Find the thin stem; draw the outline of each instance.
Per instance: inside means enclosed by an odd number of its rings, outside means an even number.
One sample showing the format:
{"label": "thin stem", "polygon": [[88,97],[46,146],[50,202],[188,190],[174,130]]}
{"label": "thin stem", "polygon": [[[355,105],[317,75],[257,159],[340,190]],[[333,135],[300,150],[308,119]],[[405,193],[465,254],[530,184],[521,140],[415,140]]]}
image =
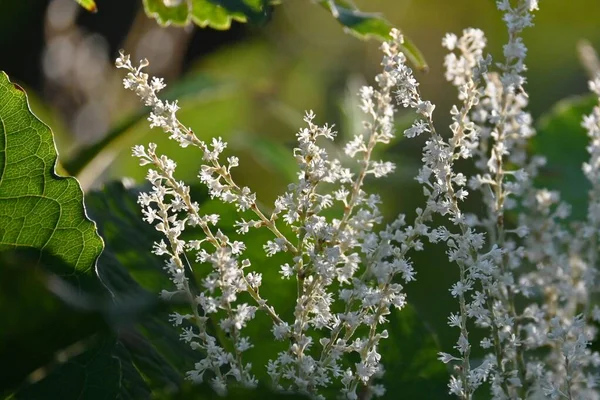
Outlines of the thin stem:
{"label": "thin stem", "polygon": [[[256,203],[252,203],[250,208],[259,218],[263,224],[265,226],[278,238],[284,241],[289,251],[290,251],[294,254],[298,254],[298,250],[278,229],[274,221],[266,217],[258,207]],[[220,163],[215,159],[211,159],[211,162],[216,171],[225,181],[236,194],[241,194],[242,192],[241,188],[234,182],[232,177]],[[206,144],[197,137],[194,132],[190,130],[180,123],[180,127],[186,134],[189,138],[190,142],[205,152],[207,149]]]}

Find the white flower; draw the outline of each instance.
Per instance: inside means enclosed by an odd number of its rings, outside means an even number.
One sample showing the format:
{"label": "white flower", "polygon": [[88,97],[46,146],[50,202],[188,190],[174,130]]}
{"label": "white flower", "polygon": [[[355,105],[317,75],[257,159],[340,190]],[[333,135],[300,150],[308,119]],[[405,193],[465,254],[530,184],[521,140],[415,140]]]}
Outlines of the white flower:
{"label": "white flower", "polygon": [[460,359],[453,356],[447,353],[441,352],[439,352],[438,355],[439,357],[437,358],[445,364],[451,361],[460,361]]}
{"label": "white flower", "polygon": [[442,46],[451,51],[455,49],[457,42],[458,39],[456,35],[451,33],[446,33],[446,34],[442,40]]}
{"label": "white flower", "polygon": [[[198,177],[207,188],[211,199],[233,204],[239,213],[252,214],[233,223],[237,234],[250,234],[250,228],[268,230],[263,253],[279,264],[282,281],[265,289],[255,266],[261,262],[238,258],[246,249],[246,241],[230,237],[218,214],[206,214],[190,195],[190,186],[176,179],[177,162],[156,152],[156,145],[135,146],[131,153],[149,168],[147,179],[153,188],[137,197],[144,217],[164,237],[152,247],[152,253],[165,258],[164,270],[175,287],[161,291],[161,298],[188,301],[189,311],[172,313],[169,320],[181,330],[181,339],[202,356],[186,376],[194,382],[208,381],[222,394],[231,380],[253,387],[257,384],[243,353],[260,343],[251,343],[243,332],[260,312],[272,320],[271,330],[282,349],[266,366],[275,387],[324,398],[325,389],[335,384],[348,399],[357,398],[363,384],[369,384],[376,395],[385,390],[373,382],[383,374],[379,343],[390,335],[385,328],[390,313],[404,308],[408,301],[403,285],[414,280],[420,267],[412,258],[412,252],[427,248],[426,240],[444,246],[448,262],[456,269],[457,280],[449,289],[457,304],[447,323],[457,329],[456,356],[440,352],[439,361],[455,364],[448,390],[460,398],[476,398],[475,392],[487,381],[492,398],[572,394],[572,398],[596,398],[594,369],[600,364],[600,356],[588,346],[598,333],[591,320],[600,321],[600,309],[591,302],[597,287],[597,246],[600,229],[600,107],[583,118],[582,125],[590,135],[589,158],[582,170],[591,184],[587,220],[569,226],[566,220],[571,211],[557,193],[532,185],[544,162],[540,156],[529,156],[528,140],[535,134],[524,87],[526,47],[520,33],[531,24],[537,0],[497,1],[508,30],[508,42],[503,48],[503,60],[495,63],[485,54],[486,38],[480,29],[465,29],[460,36],[448,33],[441,42],[450,52],[444,60],[445,76],[453,84],[458,101],[451,109],[448,128],[434,126],[434,105],[420,96],[419,84],[401,51],[402,35],[393,29],[391,42],[382,43],[382,72],[358,93],[359,108],[363,115],[363,128],[338,153],[334,126],[317,123],[315,112],[307,111],[293,151],[299,174],[268,210],[250,188],[238,184],[230,172],[241,163],[236,156],[223,157],[228,144],[218,137],[205,143],[177,119],[178,103],[160,100],[157,95],[166,86],[163,80],[143,73],[147,60],[134,67],[123,53],[115,64],[128,71],[123,86],[135,92],[150,109],[149,121],[183,146],[197,147],[201,155]],[[368,180],[390,175],[396,168],[390,161],[372,159],[380,144],[390,143],[394,137],[394,101],[418,114],[411,127],[402,132],[406,138],[425,136],[417,179],[425,197],[411,222],[402,215],[390,223],[384,216],[380,196],[369,192]],[[294,301],[282,315],[262,295],[282,291]],[[470,359],[474,326],[486,334],[479,343],[485,354],[479,363]],[[600,95],[600,77],[589,82],[590,90]],[[226,335],[210,335],[209,318]],[[189,240],[192,226],[203,234]],[[198,286],[188,280],[197,276]]]}
{"label": "white flower", "polygon": [[422,120],[418,120],[414,122],[412,127],[407,129],[404,131],[404,135],[408,138],[412,138],[420,135],[421,133],[430,131],[428,126],[426,122]]}

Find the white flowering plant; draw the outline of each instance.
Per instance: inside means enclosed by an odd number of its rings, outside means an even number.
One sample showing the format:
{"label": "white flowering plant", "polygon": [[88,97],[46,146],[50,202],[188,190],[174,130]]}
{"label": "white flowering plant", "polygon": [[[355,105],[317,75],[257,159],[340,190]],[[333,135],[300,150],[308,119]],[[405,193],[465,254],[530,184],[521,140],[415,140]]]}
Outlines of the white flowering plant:
{"label": "white flowering plant", "polygon": [[[181,339],[199,352],[199,358],[186,375],[193,382],[208,381],[218,393],[226,394],[229,385],[257,386],[256,369],[265,369],[275,390],[301,393],[316,398],[327,398],[333,386],[341,397],[353,399],[384,395],[386,388],[378,383],[385,354],[379,353],[382,341],[395,341],[386,328],[391,313],[401,313],[408,302],[404,287],[417,278],[420,267],[412,262],[412,254],[434,245],[446,248],[448,268],[457,268],[459,279],[449,290],[456,301],[456,311],[449,316],[448,324],[456,329],[458,338],[453,353],[439,352],[439,360],[451,369],[448,392],[462,399],[478,398],[475,393],[487,392],[495,399],[539,398],[598,399],[600,355],[589,347],[597,332],[600,310],[595,303],[598,214],[600,107],[581,119],[590,139],[590,160],[582,167],[591,184],[587,217],[581,222],[567,223],[570,210],[557,193],[533,184],[544,163],[543,155],[528,153],[528,143],[535,133],[527,106],[524,30],[532,25],[538,1],[522,0],[517,2],[497,1],[509,33],[503,59],[494,61],[485,53],[486,39],[481,29],[466,29],[461,35],[447,34],[441,43],[449,52],[444,61],[447,79],[456,88],[458,101],[450,110],[452,122],[447,132],[435,124],[434,105],[421,97],[418,83],[401,50],[402,34],[392,29],[391,40],[382,44],[382,71],[375,79],[375,86],[364,86],[358,95],[365,129],[343,146],[343,157],[330,150],[337,134],[333,126],[318,124],[313,111],[307,111],[293,154],[298,166],[297,180],[270,206],[261,203],[251,188],[238,186],[234,177],[239,158],[221,156],[227,145],[220,137],[205,142],[177,118],[177,102],[164,102],[156,95],[166,84],[142,72],[148,61],[135,65],[123,52],[115,65],[126,70],[125,87],[135,92],[151,110],[149,121],[200,159],[198,178],[212,199],[233,204],[240,215],[234,224],[238,235],[234,239],[220,228],[219,215],[205,213],[191,194],[190,186],[176,178],[176,162],[158,152],[156,144],[134,146],[133,153],[148,170],[147,179],[153,187],[138,198],[145,220],[165,236],[153,246],[153,253],[163,258],[174,286],[162,290],[161,297],[181,296],[188,300],[189,310],[170,314],[173,324],[181,327]],[[411,218],[401,214],[394,221],[384,221],[380,209],[381,197],[368,191],[368,180],[392,175],[396,169],[392,162],[372,159],[373,149],[390,142],[395,137],[394,116],[398,108],[412,108],[419,117],[402,133],[406,138],[426,137],[422,150],[422,165],[416,178],[423,190],[422,205]],[[294,312],[287,316],[272,306],[261,285],[264,268],[245,256],[246,246],[242,236],[254,230],[267,230],[271,236],[262,246],[267,256],[278,256],[281,279],[295,281]],[[272,340],[252,344],[245,332],[259,313],[268,316]],[[252,347],[276,345],[271,341],[283,342],[282,350],[265,365],[253,365],[245,355]],[[481,199],[483,212],[476,214],[465,211],[465,200],[474,194]],[[600,75],[589,82],[590,90],[600,97]],[[184,230],[197,227],[199,234],[192,239],[183,238]],[[482,348],[485,355],[477,360],[470,356],[474,347]],[[472,162],[475,172],[462,172],[463,159]],[[201,278],[195,288],[191,287],[189,269]],[[211,320],[226,339],[206,329]],[[472,331],[484,331],[483,338],[474,343]]]}
{"label": "white flowering plant", "polygon": [[[0,130],[3,134],[0,162],[14,169],[0,170],[0,201],[0,222],[24,220],[17,230],[0,225],[0,250],[31,246],[40,252],[24,257],[26,263],[50,265],[47,289],[88,313],[98,313],[111,328],[56,354],[57,363],[36,371],[20,389],[6,394],[12,398],[88,398],[269,398],[362,399],[380,398],[539,399],[600,399],[600,354],[597,350],[600,310],[597,272],[600,226],[600,68],[590,68],[589,92],[594,104],[576,122],[587,134],[587,160],[579,169],[588,186],[577,188],[587,207],[568,204],[569,196],[543,184],[549,162],[536,143],[536,126],[528,110],[526,47],[522,32],[533,26],[538,0],[497,0],[496,6],[509,36],[501,57],[494,59],[486,51],[487,38],[482,30],[470,28],[443,36],[445,78],[457,98],[449,111],[449,127],[438,123],[445,113],[424,97],[411,67],[423,68],[419,54],[397,29],[391,29],[381,47],[381,72],[355,94],[361,129],[351,135],[339,135],[336,126],[325,123],[312,111],[306,111],[290,156],[294,161],[294,178],[271,205],[238,179],[243,163],[222,138],[186,125],[177,101],[160,98],[166,82],[145,72],[148,60],[134,61],[122,51],[115,66],[124,71],[123,87],[135,93],[149,110],[148,125],[167,134],[198,167],[195,181],[180,180],[176,162],[154,143],[133,146],[132,154],[147,171],[145,187],[126,181],[87,194],[85,210],[81,191],[72,178],[60,181],[51,170],[20,193],[10,177],[34,167],[11,167],[18,160],[42,159],[44,167],[56,162],[56,152],[39,145],[17,151],[11,134],[27,130],[52,143],[51,134],[30,112],[21,89],[0,74],[0,99],[8,105],[0,111]],[[443,269],[456,278],[447,288],[454,309],[443,321],[455,334],[451,346],[442,346],[412,304],[410,286],[428,271],[422,253],[443,252]],[[417,207],[389,219],[378,181],[393,182],[402,171],[382,149],[393,146],[419,148]],[[36,209],[10,201],[28,197],[52,200],[63,207],[60,213],[40,202]],[[170,13],[176,6],[186,8],[185,22],[190,22],[193,0],[154,2]],[[346,1],[318,1],[344,24],[339,7],[355,9]],[[65,212],[66,220],[46,228],[31,210],[45,212],[43,219]],[[88,383],[79,391],[61,385],[82,370]],[[98,260],[102,243],[86,214],[96,221],[107,248]],[[396,116],[407,111],[412,122],[399,130]],[[34,241],[46,231],[52,232],[42,246]],[[13,258],[0,254],[3,264],[16,264]]]}

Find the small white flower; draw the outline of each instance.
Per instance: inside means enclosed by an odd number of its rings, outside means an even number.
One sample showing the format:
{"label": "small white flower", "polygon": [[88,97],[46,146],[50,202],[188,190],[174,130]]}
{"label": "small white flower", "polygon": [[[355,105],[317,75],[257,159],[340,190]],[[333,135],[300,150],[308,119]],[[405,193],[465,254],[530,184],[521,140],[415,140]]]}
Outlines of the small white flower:
{"label": "small white flower", "polygon": [[439,352],[438,355],[438,359],[441,361],[445,364],[446,364],[451,361],[460,361],[461,359],[455,357],[447,353],[441,352]]}

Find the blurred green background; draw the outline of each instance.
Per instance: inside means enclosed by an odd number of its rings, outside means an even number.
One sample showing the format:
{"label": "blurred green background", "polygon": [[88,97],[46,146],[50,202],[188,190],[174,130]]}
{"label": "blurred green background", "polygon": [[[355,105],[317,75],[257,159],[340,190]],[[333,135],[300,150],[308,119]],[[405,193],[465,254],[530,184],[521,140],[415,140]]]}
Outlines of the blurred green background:
{"label": "blurred green background", "polygon": [[[89,14],[75,6],[73,0],[34,1],[0,0],[0,68],[27,89],[34,112],[54,129],[61,162],[68,172],[81,153],[117,129],[123,133],[77,174],[85,189],[99,188],[108,181],[129,177],[140,183],[146,173],[129,154],[131,145],[153,142],[178,162],[178,178],[194,181],[199,163],[199,155],[171,144],[161,132],[150,130],[133,95],[120,87],[121,72],[111,65],[120,47],[137,59],[147,57],[151,63],[150,72],[166,78],[168,87],[182,94],[180,119],[202,138],[221,136],[229,142],[229,151],[240,157],[242,167],[235,172],[239,184],[250,186],[267,205],[281,192],[294,172],[291,149],[305,109],[315,110],[319,122],[335,123],[343,138],[353,134],[361,117],[353,102],[360,84],[373,82],[381,58],[376,41],[362,41],[345,33],[327,12],[306,0],[288,0],[274,9],[271,19],[264,27],[234,23],[230,31],[172,28],[160,28],[143,14],[139,0],[97,0],[98,14]],[[435,115],[440,132],[449,120],[447,111],[456,99],[454,90],[443,78],[441,39],[446,32],[458,33],[469,26],[483,29],[488,37],[488,51],[498,60],[507,35],[493,0],[355,0],[362,11],[380,12],[414,41],[424,54],[430,67],[429,73],[417,73],[423,96],[437,105]],[[600,0],[544,0],[535,18],[536,26],[523,34],[529,49],[527,83],[534,118],[540,117],[560,99],[587,92],[586,73],[578,59],[576,44],[584,38],[600,50]],[[457,308],[447,289],[456,278],[456,271],[446,267],[443,249],[432,249],[415,257],[419,279],[407,287],[409,299],[425,323],[436,332],[442,348],[448,352],[455,341],[457,333],[446,327],[446,316]],[[421,198],[419,189],[412,179],[419,165],[419,141],[399,141],[378,155],[398,163],[397,173],[383,182],[369,182],[373,191],[382,191],[387,219],[402,211],[412,215]],[[410,117],[398,112],[398,129],[410,123]]]}

